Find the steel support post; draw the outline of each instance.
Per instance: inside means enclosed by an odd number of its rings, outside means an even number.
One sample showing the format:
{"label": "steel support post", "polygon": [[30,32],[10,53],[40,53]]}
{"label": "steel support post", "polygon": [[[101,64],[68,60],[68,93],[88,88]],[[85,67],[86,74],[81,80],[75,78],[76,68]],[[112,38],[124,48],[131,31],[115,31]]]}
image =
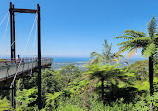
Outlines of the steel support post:
{"label": "steel support post", "polygon": [[40,7],[38,3],[37,6],[37,24],[38,22],[37,27],[38,33],[37,31],[38,39],[38,105],[39,111],[42,107],[41,96],[41,31],[40,16]]}
{"label": "steel support post", "polygon": [[14,82],[15,83],[11,85],[11,104],[14,109],[16,108],[16,103],[15,99],[16,93],[16,83]]}
{"label": "steel support post", "polygon": [[14,84],[12,84],[11,87],[11,105],[14,109]]}
{"label": "steel support post", "polygon": [[[9,8],[10,16],[10,32],[11,46],[11,60],[13,60],[17,57],[14,56],[16,56],[15,53],[15,19],[13,9],[14,9],[14,5],[10,2],[10,10]],[[15,82],[13,82],[15,83],[11,85],[11,104],[14,109],[16,106],[15,98],[14,98],[16,95]]]}
{"label": "steel support post", "polygon": [[[9,8],[10,16],[10,33],[11,47],[11,60],[12,60],[14,56],[13,55],[13,44],[12,46],[13,42],[13,13],[12,9],[13,11],[13,6],[11,2],[10,3],[10,10]],[[12,83],[11,88],[11,104],[13,108],[14,106],[14,86]]]}
{"label": "steel support post", "polygon": [[11,47],[11,61],[13,57],[13,46],[12,48],[13,38],[12,40],[13,36],[13,29],[12,31],[13,27],[13,18],[12,20],[13,16],[12,17],[13,13],[12,9],[13,11],[12,7],[13,8],[11,1],[10,4],[10,10],[9,8],[10,16],[10,33]]}
{"label": "steel support post", "polygon": [[[13,48],[13,59],[17,58],[16,57],[16,53],[15,42],[16,44],[15,39],[15,14],[13,10],[13,33],[12,31],[13,35],[13,44],[12,42]],[[14,10],[14,6],[13,4],[13,8]]]}
{"label": "steel support post", "polygon": [[13,8],[14,10],[14,5],[12,5],[11,1],[10,4],[10,10],[9,8],[10,14],[10,33],[11,47],[11,60],[14,60],[16,58],[15,55],[16,57],[15,52],[15,20],[14,13]]}
{"label": "steel support post", "polygon": [[[15,61],[16,58],[16,56],[15,49],[16,51],[15,46],[15,15],[13,10],[13,19],[12,17],[13,21],[13,25],[12,23],[13,27],[12,30],[13,28],[13,33],[12,31],[13,35],[13,44],[12,42],[13,50],[13,58]],[[16,95],[16,79],[14,82],[13,94],[14,92],[14,100],[13,98],[14,104],[14,110],[16,107],[16,103],[15,99]],[[14,10],[14,6],[13,4],[13,8]]]}

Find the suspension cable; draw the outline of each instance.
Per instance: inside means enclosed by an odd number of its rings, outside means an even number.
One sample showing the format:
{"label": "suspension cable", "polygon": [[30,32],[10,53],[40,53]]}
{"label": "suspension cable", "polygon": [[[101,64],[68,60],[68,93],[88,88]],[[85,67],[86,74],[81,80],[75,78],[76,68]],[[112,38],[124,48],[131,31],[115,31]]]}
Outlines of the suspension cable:
{"label": "suspension cable", "polygon": [[[36,51],[35,50],[36,40],[37,36],[36,38],[37,28],[37,20],[36,23],[35,31],[34,42],[34,46],[33,49],[35,53]],[[37,59],[34,57],[36,57],[36,53],[34,54],[33,54],[32,58],[32,62],[31,73],[32,75],[33,62],[33,60]],[[37,14],[36,15],[37,17]]]}
{"label": "suspension cable", "polygon": [[46,56],[48,56],[48,51],[46,47],[46,39],[44,39],[44,44],[45,42],[44,47],[44,48]]}
{"label": "suspension cable", "polygon": [[[36,39],[37,39],[36,33],[37,34],[37,22],[36,22],[36,28],[35,27],[34,48],[35,48],[35,45],[36,45]],[[36,52],[35,55],[36,55]],[[37,16],[37,15],[36,15]],[[35,50],[35,49],[34,49]]]}
{"label": "suspension cable", "polygon": [[[11,45],[12,47],[14,45],[15,41],[13,41],[13,43]],[[2,55],[0,59],[2,59],[4,55]],[[7,53],[9,50],[8,48]],[[9,45],[9,46],[10,46],[10,45]]]}
{"label": "suspension cable", "polygon": [[22,57],[19,64],[17,69],[16,72],[16,73],[12,82],[11,85],[13,85],[15,81],[18,71],[19,68],[22,62],[25,51],[27,47],[32,33],[36,19],[37,19],[37,15],[34,20],[34,22],[31,29],[27,42],[23,52]]}
{"label": "suspension cable", "polygon": [[[4,46],[5,37],[6,39],[6,34],[8,26],[9,21],[9,17],[8,15],[8,20],[6,26],[3,38],[2,43],[0,47],[1,50],[2,48],[3,44]],[[0,59],[2,59],[3,56],[1,55]]]}
{"label": "suspension cable", "polygon": [[9,14],[9,10],[1,22],[0,25],[0,27],[8,15]]}

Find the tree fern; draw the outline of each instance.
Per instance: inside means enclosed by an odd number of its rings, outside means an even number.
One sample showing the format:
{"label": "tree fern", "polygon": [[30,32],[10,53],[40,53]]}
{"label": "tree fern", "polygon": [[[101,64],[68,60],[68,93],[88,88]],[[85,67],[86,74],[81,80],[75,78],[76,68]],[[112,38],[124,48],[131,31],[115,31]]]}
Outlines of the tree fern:
{"label": "tree fern", "polygon": [[102,63],[107,63],[115,61],[116,63],[120,63],[118,62],[122,59],[120,58],[124,58],[122,57],[124,56],[119,53],[113,53],[111,52],[112,44],[109,45],[107,42],[106,38],[104,41],[102,52],[101,54],[96,52],[92,52],[90,56],[91,59],[89,63],[92,64],[96,64],[100,63],[104,64]]}
{"label": "tree fern", "polygon": [[3,98],[3,99],[0,97],[1,98],[0,103],[0,111],[8,110],[11,109],[11,104],[9,100],[8,101],[6,97]]}
{"label": "tree fern", "polygon": [[145,57],[149,56],[149,73],[150,89],[150,93],[152,96],[154,91],[153,84],[153,58],[156,53],[158,50],[158,37],[157,37],[158,35],[156,31],[156,25],[157,27],[155,16],[150,20],[150,21],[147,26],[148,36],[150,37],[147,37],[145,33],[137,31],[131,30],[126,30],[123,32],[124,34],[118,37],[115,38],[122,38],[127,39],[127,41],[119,43],[120,44],[117,44],[121,46],[119,51],[122,52],[124,52],[128,50],[130,51],[128,56],[132,56],[132,52],[131,51],[139,49],[137,48],[142,48],[142,55]]}

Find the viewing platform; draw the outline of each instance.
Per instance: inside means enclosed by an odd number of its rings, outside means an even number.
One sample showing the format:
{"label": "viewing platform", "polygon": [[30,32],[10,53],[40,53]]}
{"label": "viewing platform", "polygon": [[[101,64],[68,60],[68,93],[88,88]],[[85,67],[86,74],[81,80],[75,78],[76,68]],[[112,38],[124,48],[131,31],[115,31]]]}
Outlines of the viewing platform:
{"label": "viewing platform", "polygon": [[[20,78],[27,74],[35,72],[39,71],[38,70],[38,60],[34,58],[23,58],[23,59],[19,61],[13,60],[6,60],[8,59],[2,60],[0,62],[0,87],[11,83],[15,75],[16,75],[16,79]],[[53,61],[53,58],[44,57],[46,58],[42,58],[41,61],[41,67],[44,68],[51,66]]]}

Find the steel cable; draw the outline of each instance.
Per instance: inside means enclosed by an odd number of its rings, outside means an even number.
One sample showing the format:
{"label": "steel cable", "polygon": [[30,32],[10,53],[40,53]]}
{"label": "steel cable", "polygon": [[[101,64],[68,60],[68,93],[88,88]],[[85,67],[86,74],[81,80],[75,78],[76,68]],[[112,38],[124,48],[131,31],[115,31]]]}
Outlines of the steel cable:
{"label": "steel cable", "polygon": [[[0,49],[2,49],[2,47],[3,47],[6,36],[6,34],[8,26],[9,21],[9,17],[8,15],[8,19],[5,30],[2,42]],[[0,59],[2,59],[3,56],[1,55]]]}
{"label": "steel cable", "polygon": [[1,26],[8,15],[9,14],[9,10],[6,15],[1,22],[0,25]]}
{"label": "steel cable", "polygon": [[27,47],[32,33],[35,23],[35,22],[37,18],[37,15],[34,20],[34,22],[31,29],[27,42],[23,52],[22,57],[19,64],[17,69],[16,72],[16,73],[12,82],[11,85],[13,85],[15,81],[18,71],[19,68],[22,62],[25,51]]}

